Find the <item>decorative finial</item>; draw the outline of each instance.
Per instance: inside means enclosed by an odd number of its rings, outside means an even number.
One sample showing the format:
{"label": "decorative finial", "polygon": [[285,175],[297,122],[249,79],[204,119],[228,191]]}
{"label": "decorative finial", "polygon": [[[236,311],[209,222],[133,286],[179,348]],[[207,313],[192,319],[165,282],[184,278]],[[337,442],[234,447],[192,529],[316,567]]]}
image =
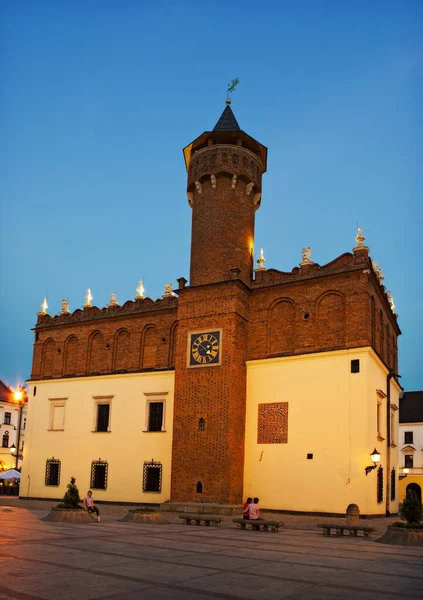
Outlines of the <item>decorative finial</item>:
{"label": "decorative finial", "polygon": [[357,244],[353,249],[354,254],[355,252],[363,250],[363,251],[370,252],[370,250],[365,244],[364,246],[365,237],[362,232],[362,227],[358,226],[357,234],[355,238]]}
{"label": "decorative finial", "polygon": [[48,306],[47,301],[45,296],[43,300],[43,301],[40,307],[41,307],[41,311],[37,314],[42,315],[46,315],[47,313]]}
{"label": "decorative finial", "polygon": [[144,297],[144,293],[145,289],[143,285],[142,280],[140,280],[139,283],[138,287],[136,288],[137,294],[138,295],[134,298],[137,299],[143,299]]}
{"label": "decorative finial", "polygon": [[89,288],[88,287],[87,293],[85,297],[85,303],[83,306],[84,308],[93,306],[92,305],[92,301],[93,297],[91,293],[91,289]]}
{"label": "decorative finial", "polygon": [[390,305],[390,307],[393,313],[395,314],[395,306],[392,295],[390,291],[387,291],[386,293],[388,301]]}
{"label": "decorative finial", "polygon": [[109,307],[119,306],[115,293],[112,293],[110,296],[110,298],[108,306]]}
{"label": "decorative finial", "polygon": [[302,259],[300,263],[300,266],[302,266],[314,264],[312,260],[311,261],[312,251],[311,247],[307,247],[302,249]]}
{"label": "decorative finial", "polygon": [[69,314],[69,303],[67,300],[63,299],[61,303],[61,308],[60,315],[65,315]]}
{"label": "decorative finial", "polygon": [[357,248],[359,247],[363,247],[365,239],[364,235],[362,233],[362,227],[358,227],[357,237],[356,235],[355,240],[357,243]]}
{"label": "decorative finial", "polygon": [[258,265],[259,265],[255,270],[255,272],[267,270],[265,266],[264,267],[266,260],[264,257],[264,255],[263,248],[261,248],[259,252],[259,256],[257,260]]}
{"label": "decorative finial", "polygon": [[233,93],[239,83],[239,79],[238,78],[234,78],[228,85],[227,94],[226,104],[229,105],[231,104],[231,99],[230,101],[229,95]]}
{"label": "decorative finial", "polygon": [[164,298],[168,297],[172,297],[173,295],[172,287],[172,283],[166,283],[164,287],[164,293],[162,297]]}

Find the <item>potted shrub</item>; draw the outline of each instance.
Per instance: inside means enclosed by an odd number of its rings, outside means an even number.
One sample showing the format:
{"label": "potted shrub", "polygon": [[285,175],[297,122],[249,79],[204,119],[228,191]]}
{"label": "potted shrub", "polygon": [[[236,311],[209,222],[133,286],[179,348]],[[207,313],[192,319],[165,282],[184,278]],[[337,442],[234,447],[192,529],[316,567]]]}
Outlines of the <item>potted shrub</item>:
{"label": "potted shrub", "polygon": [[120,521],[125,522],[129,522],[152,523],[161,524],[168,523],[168,521],[163,519],[162,514],[154,509],[149,507],[137,507],[137,508],[129,510],[127,514]]}
{"label": "potted shrub", "polygon": [[47,521],[82,523],[94,522],[94,520],[87,511],[83,510],[82,506],[80,506],[81,499],[80,501],[79,491],[76,485],[76,481],[73,476],[67,486],[67,490],[61,503],[51,509],[50,513],[43,519]]}
{"label": "potted shrub", "polygon": [[396,521],[393,525],[388,527],[387,531],[384,536],[378,540],[379,542],[400,545],[419,545],[423,546],[423,509],[422,505],[414,491],[408,490],[404,499],[399,508],[399,513],[402,521]]}

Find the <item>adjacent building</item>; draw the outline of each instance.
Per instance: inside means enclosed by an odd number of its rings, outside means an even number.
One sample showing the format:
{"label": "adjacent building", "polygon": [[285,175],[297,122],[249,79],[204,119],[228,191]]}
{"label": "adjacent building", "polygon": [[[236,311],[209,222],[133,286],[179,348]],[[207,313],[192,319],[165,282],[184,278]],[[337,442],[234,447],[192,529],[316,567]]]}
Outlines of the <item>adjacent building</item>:
{"label": "adjacent building", "polygon": [[106,308],[92,306],[90,290],[83,307],[72,312],[64,300],[60,314],[51,317],[44,302],[36,324],[32,372],[30,382],[29,435],[20,495],[41,498],[59,498],[72,475],[83,490],[94,487],[97,500],[154,503],[168,502],[238,504],[247,496],[259,496],[263,508],[307,512],[344,513],[350,502],[358,505],[362,514],[383,514],[397,511],[398,453],[395,446],[400,388],[397,381],[397,338],[400,333],[392,299],[384,284],[381,270],[371,259],[360,228],[354,248],[322,266],[312,259],[310,247],[303,250],[301,262],[288,271],[267,268],[262,250],[254,268],[254,219],[262,200],[262,178],[267,166],[267,148],[239,128],[229,102],[213,130],[205,132],[183,149],[187,173],[187,198],[192,210],[192,232],[189,286],[186,277],[179,278],[176,291],[167,283],[163,297],[155,301],[144,297],[141,284],[135,298],[119,305],[113,293]]}
{"label": "adjacent building", "polygon": [[413,490],[422,502],[423,476],[423,391],[415,391],[413,392],[405,392],[400,400],[399,411],[399,463],[401,472],[400,476],[399,495],[399,501],[403,499],[408,489]]}
{"label": "adjacent building", "polygon": [[13,391],[7,385],[0,381],[0,439],[1,443],[0,452],[0,470],[3,471],[13,468],[20,468],[22,465],[22,458],[25,442],[25,437],[27,405],[27,398],[26,394],[23,390]]}

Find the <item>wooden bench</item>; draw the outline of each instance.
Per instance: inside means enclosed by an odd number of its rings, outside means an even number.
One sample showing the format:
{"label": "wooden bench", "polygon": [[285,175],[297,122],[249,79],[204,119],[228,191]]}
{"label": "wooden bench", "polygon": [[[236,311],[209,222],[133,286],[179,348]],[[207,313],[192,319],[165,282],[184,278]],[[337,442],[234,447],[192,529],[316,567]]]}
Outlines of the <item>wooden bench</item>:
{"label": "wooden bench", "polygon": [[282,525],[283,527],[283,523],[276,521],[262,519],[258,519],[252,520],[240,518],[236,518],[231,521],[237,524],[244,530],[248,528],[248,526],[253,530],[258,531],[262,530],[267,531],[277,532]]}
{"label": "wooden bench", "polygon": [[185,513],[179,515],[179,518],[186,521],[184,522],[189,525],[193,523],[198,526],[203,524],[207,526],[214,525],[218,527],[223,519],[217,515],[207,514],[193,514]]}
{"label": "wooden bench", "polygon": [[365,526],[354,526],[343,524],[329,524],[318,524],[318,527],[323,530],[323,535],[327,536],[331,536],[331,530],[335,530],[335,536],[343,536],[345,530],[350,532],[348,534],[357,537],[358,533],[362,530],[364,537],[370,537],[370,535],[375,529],[371,527]]}

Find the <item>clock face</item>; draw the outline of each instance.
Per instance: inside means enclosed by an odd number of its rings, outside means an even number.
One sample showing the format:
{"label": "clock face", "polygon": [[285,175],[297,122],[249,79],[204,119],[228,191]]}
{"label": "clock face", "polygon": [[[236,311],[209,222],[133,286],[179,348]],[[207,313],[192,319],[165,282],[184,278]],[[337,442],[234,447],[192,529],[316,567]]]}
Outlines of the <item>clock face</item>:
{"label": "clock face", "polygon": [[211,366],[220,364],[221,360],[221,334],[220,330],[211,331],[193,332],[189,334],[189,366]]}

